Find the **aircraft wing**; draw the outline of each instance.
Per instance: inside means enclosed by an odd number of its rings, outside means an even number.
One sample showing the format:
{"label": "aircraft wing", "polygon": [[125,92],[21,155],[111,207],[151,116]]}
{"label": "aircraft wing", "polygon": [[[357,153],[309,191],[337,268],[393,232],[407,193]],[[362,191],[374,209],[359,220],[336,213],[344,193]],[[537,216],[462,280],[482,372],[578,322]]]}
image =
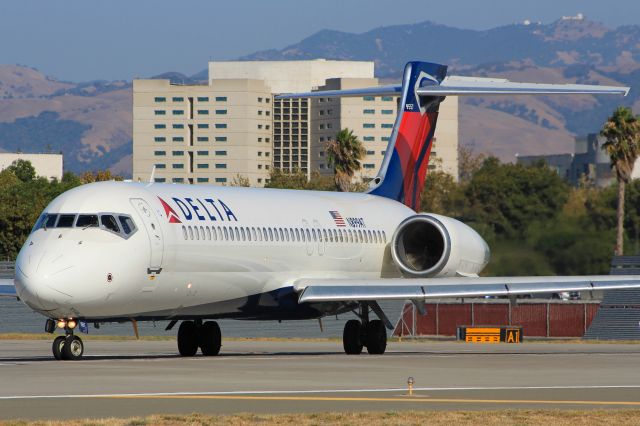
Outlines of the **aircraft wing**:
{"label": "aircraft wing", "polygon": [[0,279],[0,297],[6,296],[15,297],[16,295],[16,291],[14,286],[13,279]]}
{"label": "aircraft wing", "polygon": [[404,300],[423,300],[435,298],[450,298],[496,296],[513,296],[526,294],[623,289],[640,288],[640,275],[617,276],[605,275],[603,276],[541,276],[519,277],[476,277],[430,278],[426,279],[410,278],[359,280],[339,279],[301,279],[293,286],[299,294],[299,302],[318,302]]}

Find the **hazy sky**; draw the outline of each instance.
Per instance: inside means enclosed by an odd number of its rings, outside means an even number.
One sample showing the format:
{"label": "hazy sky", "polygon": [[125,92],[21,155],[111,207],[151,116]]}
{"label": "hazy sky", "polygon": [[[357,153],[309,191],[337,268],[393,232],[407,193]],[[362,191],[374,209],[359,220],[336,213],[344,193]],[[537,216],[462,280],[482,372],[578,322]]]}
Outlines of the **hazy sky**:
{"label": "hazy sky", "polygon": [[206,68],[209,59],[231,59],[260,50],[284,47],[325,28],[359,33],[379,26],[420,22],[426,20],[463,28],[484,29],[528,19],[552,22],[562,15],[573,15],[581,11],[590,19],[600,21],[611,27],[628,24],[640,24],[640,0],[618,0],[612,3],[592,0],[538,0],[527,2],[516,0],[451,0],[438,2],[413,0],[263,0],[259,1],[239,0],[228,1],[206,0],[0,0],[0,63],[18,63],[35,67],[57,78],[74,81],[101,79],[131,79],[137,76],[144,77],[172,70],[191,74]]}

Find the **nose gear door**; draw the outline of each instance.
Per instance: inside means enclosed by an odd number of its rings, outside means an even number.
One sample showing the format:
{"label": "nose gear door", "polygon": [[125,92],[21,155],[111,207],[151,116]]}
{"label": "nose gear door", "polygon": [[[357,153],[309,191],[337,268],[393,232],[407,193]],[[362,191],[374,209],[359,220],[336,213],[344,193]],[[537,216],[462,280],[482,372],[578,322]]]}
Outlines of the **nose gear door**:
{"label": "nose gear door", "polygon": [[164,241],[162,232],[157,214],[156,214],[145,200],[138,198],[133,198],[129,200],[137,212],[146,230],[150,245],[150,258],[149,262],[148,273],[159,273],[162,269],[163,252],[164,246]]}

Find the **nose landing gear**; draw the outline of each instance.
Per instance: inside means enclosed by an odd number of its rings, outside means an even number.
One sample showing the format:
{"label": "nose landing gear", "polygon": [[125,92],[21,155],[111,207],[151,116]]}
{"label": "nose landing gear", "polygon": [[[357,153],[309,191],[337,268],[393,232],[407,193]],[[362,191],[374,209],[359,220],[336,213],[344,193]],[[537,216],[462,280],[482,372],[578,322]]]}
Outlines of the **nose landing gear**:
{"label": "nose landing gear", "polygon": [[[77,323],[75,320],[69,320],[67,321],[61,320],[57,322],[60,328],[64,328],[65,332],[65,336],[57,336],[54,340],[52,346],[52,351],[53,355],[56,360],[78,360],[82,358],[84,350],[84,344],[79,336],[74,335],[73,331]],[[50,332],[53,332],[54,328],[49,325],[54,320],[48,320],[45,329]]]}

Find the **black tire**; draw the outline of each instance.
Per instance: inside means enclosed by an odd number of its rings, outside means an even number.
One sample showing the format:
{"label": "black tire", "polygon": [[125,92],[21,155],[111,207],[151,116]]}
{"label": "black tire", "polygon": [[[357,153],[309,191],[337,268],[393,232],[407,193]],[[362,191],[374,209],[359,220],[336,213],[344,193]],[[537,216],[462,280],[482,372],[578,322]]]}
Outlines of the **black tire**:
{"label": "black tire", "polygon": [[221,331],[219,325],[214,321],[206,321],[198,331],[198,344],[204,356],[214,356],[219,354],[221,346]]}
{"label": "black tire", "polygon": [[359,320],[350,320],[346,322],[343,333],[343,344],[344,352],[349,355],[357,355],[361,353],[363,348],[362,333],[362,326]]}
{"label": "black tire", "polygon": [[197,353],[198,347],[197,331],[196,326],[193,321],[183,321],[180,326],[178,332],[177,340],[178,348],[180,355],[186,357],[192,357]]}
{"label": "black tire", "polygon": [[79,360],[82,358],[84,350],[84,346],[82,341],[80,337],[74,335],[70,335],[66,337],[62,351],[62,356],[64,360],[73,360],[71,361]]}
{"label": "black tire", "polygon": [[383,322],[380,320],[372,320],[367,324],[366,331],[366,344],[367,350],[369,354],[384,354],[386,349],[387,343],[387,338],[386,329]]}
{"label": "black tire", "polygon": [[53,355],[56,360],[63,360],[63,350],[65,342],[66,337],[64,336],[57,336],[54,340],[52,344],[52,349]]}

